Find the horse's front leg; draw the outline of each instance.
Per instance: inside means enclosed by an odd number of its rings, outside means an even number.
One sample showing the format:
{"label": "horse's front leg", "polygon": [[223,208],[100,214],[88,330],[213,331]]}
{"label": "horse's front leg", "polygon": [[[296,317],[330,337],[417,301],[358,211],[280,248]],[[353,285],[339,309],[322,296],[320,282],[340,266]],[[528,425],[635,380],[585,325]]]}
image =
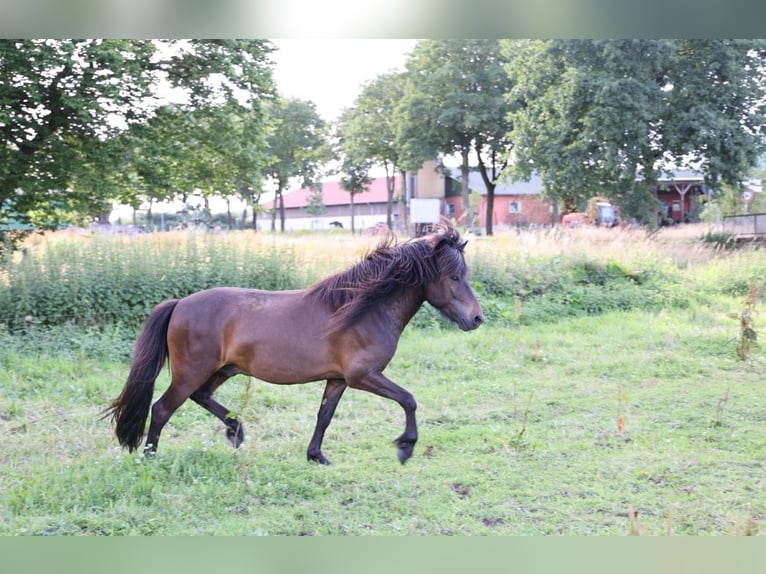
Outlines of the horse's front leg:
{"label": "horse's front leg", "polygon": [[307,450],[307,457],[309,461],[314,461],[326,465],[330,464],[329,460],[325,458],[321,451],[321,447],[325,432],[331,421],[339,401],[346,388],[346,382],[342,379],[329,379],[327,382],[320,407],[317,414],[317,421],[315,429]]}
{"label": "horse's front leg", "polygon": [[361,377],[347,379],[348,385],[354,388],[367,391],[395,401],[403,408],[405,415],[405,432],[394,441],[398,449],[398,460],[403,464],[411,457],[414,446],[418,438],[416,418],[415,413],[417,406],[416,402],[412,394],[389,379],[380,372],[370,372]]}

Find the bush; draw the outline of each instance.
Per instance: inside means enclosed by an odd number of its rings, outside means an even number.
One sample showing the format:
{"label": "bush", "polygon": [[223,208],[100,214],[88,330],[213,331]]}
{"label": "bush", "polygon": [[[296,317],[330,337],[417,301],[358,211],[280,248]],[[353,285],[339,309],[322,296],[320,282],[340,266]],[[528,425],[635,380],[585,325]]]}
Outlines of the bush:
{"label": "bush", "polygon": [[637,259],[630,265],[613,261],[603,261],[581,255],[514,260],[510,257],[504,260],[498,255],[492,258],[480,257],[473,262],[472,279],[488,321],[504,324],[526,324],[555,321],[567,317],[599,314],[613,310],[625,310],[641,308],[656,309],[667,307],[686,307],[690,301],[705,296],[697,290],[693,279],[671,264],[652,258]]}
{"label": "bush", "polygon": [[[210,233],[191,232],[112,237],[94,235],[73,239],[69,237],[49,239],[30,251],[28,257],[7,260],[0,271],[0,323],[15,331],[70,324],[88,327],[120,325],[134,329],[140,326],[153,306],[166,299],[183,297],[201,289],[224,285],[276,290],[299,288],[340,266],[339,260],[349,259],[358,245],[334,236],[308,238],[261,236],[245,233]],[[744,296],[751,285],[763,285],[766,280],[761,250],[726,252],[693,268],[680,266],[654,253],[635,254],[617,261],[595,252],[530,255],[497,246],[470,254],[471,281],[489,322],[506,326],[556,321],[562,318],[603,313],[613,310],[683,308],[717,294]],[[439,329],[447,324],[439,313],[427,305],[412,320],[414,328]]]}
{"label": "bush", "polygon": [[717,248],[725,249],[729,250],[737,248],[737,242],[736,237],[733,233],[727,232],[716,232],[708,231],[701,237],[701,241],[706,244],[710,244]]}
{"label": "bush", "polygon": [[115,238],[92,236],[85,240],[46,242],[37,255],[6,265],[6,279],[0,286],[0,322],[13,329],[71,323],[83,326],[98,326],[106,324],[124,324],[139,327],[153,306],[166,299],[183,297],[196,291],[216,286],[236,286],[266,289],[289,289],[298,287],[300,282],[291,249],[279,250],[273,247],[256,251],[224,234],[188,234],[180,237],[153,235],[130,238]]}

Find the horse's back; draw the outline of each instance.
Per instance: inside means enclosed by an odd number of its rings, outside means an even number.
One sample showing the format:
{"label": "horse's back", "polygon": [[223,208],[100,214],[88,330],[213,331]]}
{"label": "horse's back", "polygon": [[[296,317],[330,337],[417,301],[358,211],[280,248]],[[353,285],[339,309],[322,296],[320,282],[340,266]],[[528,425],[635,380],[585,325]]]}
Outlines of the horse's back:
{"label": "horse's back", "polygon": [[173,356],[206,357],[211,369],[217,369],[225,365],[235,365],[242,371],[265,381],[281,383],[305,382],[322,378],[336,372],[329,341],[322,334],[332,312],[306,296],[304,290],[272,291],[225,287],[220,287],[194,293],[178,302],[169,326],[168,338],[172,364]]}

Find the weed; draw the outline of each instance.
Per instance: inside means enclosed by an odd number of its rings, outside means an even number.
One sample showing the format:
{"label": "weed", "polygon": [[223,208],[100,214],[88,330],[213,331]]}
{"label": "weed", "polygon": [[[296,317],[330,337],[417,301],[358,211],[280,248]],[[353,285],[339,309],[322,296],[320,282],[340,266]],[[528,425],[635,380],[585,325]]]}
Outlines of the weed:
{"label": "weed", "polygon": [[714,427],[723,427],[723,418],[725,409],[729,402],[730,396],[730,388],[727,388],[726,391],[719,399],[716,406],[716,411],[715,418],[713,424]]}
{"label": "weed", "polygon": [[627,392],[622,386],[619,386],[617,392],[617,401],[616,424],[617,435],[622,436],[625,431],[627,423],[626,416]]}
{"label": "weed", "polygon": [[717,248],[730,250],[736,248],[737,244],[736,237],[734,234],[727,232],[715,232],[709,231],[701,237],[701,241],[705,243],[710,244]]}
{"label": "weed", "polygon": [[751,285],[744,302],[744,307],[739,315],[734,315],[734,318],[738,319],[740,324],[740,329],[736,352],[740,360],[745,361],[750,357],[752,349],[758,345],[757,340],[757,334],[754,321],[757,314],[757,305],[760,299],[761,286]]}
{"label": "weed", "polygon": [[627,512],[628,524],[628,534],[632,536],[637,536],[646,534],[646,529],[641,520],[639,511],[629,505]]}
{"label": "weed", "polygon": [[513,409],[514,431],[511,437],[510,445],[516,448],[520,448],[523,444],[523,438],[526,431],[529,418],[530,409],[534,393],[530,392],[529,396],[526,402],[523,412],[519,416],[519,409],[517,389],[517,385],[514,381],[513,390]]}

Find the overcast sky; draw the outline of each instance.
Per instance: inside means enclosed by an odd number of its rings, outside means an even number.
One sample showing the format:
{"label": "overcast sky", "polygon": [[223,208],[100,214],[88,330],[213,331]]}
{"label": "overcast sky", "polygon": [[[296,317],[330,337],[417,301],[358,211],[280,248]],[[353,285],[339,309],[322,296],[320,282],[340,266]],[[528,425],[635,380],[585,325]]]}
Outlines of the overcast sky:
{"label": "overcast sky", "polygon": [[271,40],[278,49],[272,56],[275,64],[274,78],[281,95],[314,101],[318,112],[324,120],[335,120],[343,108],[351,106],[361,90],[361,86],[381,74],[393,70],[403,70],[407,55],[415,46],[417,40],[389,39],[305,39]]}

